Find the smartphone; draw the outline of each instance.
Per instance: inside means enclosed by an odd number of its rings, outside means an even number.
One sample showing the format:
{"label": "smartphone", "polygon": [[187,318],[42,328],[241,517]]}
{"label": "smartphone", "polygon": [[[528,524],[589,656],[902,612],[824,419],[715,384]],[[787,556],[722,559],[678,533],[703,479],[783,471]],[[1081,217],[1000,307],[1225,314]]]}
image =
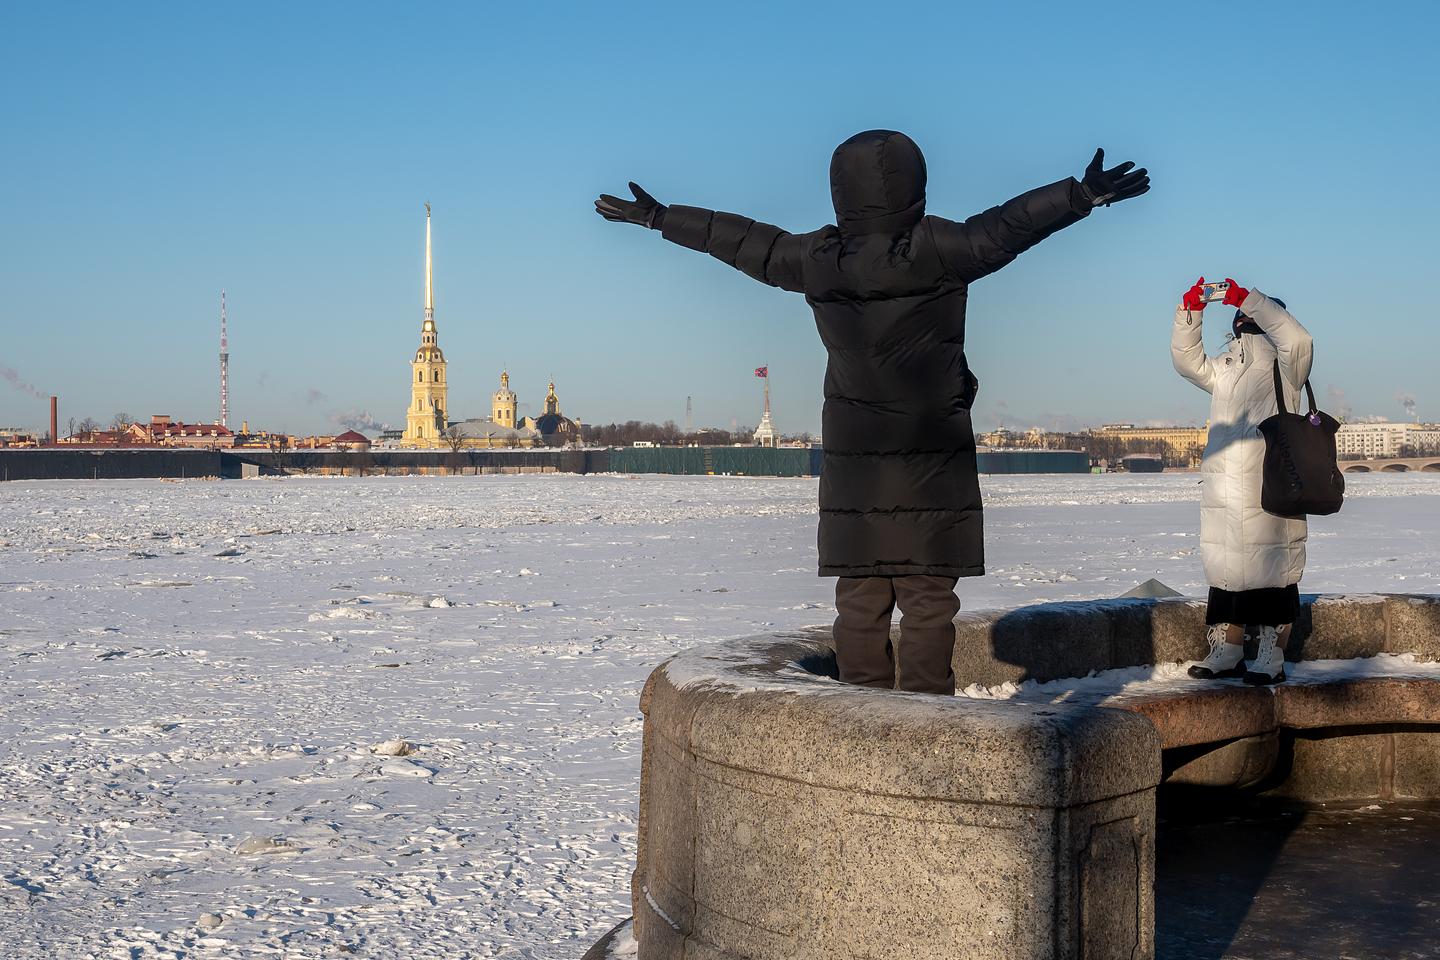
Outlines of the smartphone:
{"label": "smartphone", "polygon": [[1230,288],[1230,283],[1223,281],[1218,282],[1208,283],[1202,284],[1202,300],[1207,303],[1223,301]]}

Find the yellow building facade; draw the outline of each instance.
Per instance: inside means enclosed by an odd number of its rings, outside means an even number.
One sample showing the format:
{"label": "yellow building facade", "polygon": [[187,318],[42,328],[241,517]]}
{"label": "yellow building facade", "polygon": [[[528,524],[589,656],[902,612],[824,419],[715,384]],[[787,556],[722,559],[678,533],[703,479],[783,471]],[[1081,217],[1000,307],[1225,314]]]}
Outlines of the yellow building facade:
{"label": "yellow building facade", "polygon": [[406,427],[401,443],[406,447],[429,448],[444,446],[448,422],[448,384],[446,380],[446,361],[438,342],[438,334],[434,317],[433,276],[430,206],[426,203],[426,217],[424,315],[420,345],[411,364],[411,401],[407,410]]}
{"label": "yellow building facade", "polygon": [[1199,463],[1208,442],[1208,424],[1202,427],[1184,426],[1169,426],[1139,427],[1128,424],[1113,424],[1104,426],[1092,432],[1098,435],[1126,442],[1165,443],[1178,455],[1184,457],[1194,464]]}

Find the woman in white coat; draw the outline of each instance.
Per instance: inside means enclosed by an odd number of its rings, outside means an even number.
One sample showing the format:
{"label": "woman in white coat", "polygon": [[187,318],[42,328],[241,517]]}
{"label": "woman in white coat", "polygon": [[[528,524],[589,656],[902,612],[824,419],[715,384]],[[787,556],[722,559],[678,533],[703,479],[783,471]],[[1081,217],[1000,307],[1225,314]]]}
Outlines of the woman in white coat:
{"label": "woman in white coat", "polygon": [[[1300,392],[1312,368],[1312,337],[1278,300],[1231,282],[1223,304],[1237,307],[1227,348],[1215,357],[1207,357],[1202,340],[1203,278],[1185,294],[1175,316],[1172,338],[1172,359],[1177,372],[1212,396],[1208,442],[1202,466],[1201,553],[1210,589],[1207,616],[1209,655],[1189,671],[1194,678],[1243,677],[1247,683],[1266,684],[1284,681],[1284,649],[1299,608],[1298,584],[1306,567],[1306,520],[1273,515],[1261,509],[1261,490],[1265,442],[1256,427],[1278,411],[1273,372],[1277,361],[1288,410],[1300,409]],[[1246,669],[1244,662],[1245,626],[1258,628],[1256,659]]]}

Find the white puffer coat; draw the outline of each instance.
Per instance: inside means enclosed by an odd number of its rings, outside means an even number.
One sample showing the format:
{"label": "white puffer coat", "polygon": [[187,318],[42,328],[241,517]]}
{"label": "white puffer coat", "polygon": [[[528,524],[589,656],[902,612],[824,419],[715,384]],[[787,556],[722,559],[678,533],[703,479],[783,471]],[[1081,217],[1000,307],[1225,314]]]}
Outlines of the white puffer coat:
{"label": "white puffer coat", "polygon": [[1287,409],[1298,411],[1302,384],[1309,378],[1312,361],[1312,337],[1287,310],[1254,289],[1240,307],[1265,333],[1245,333],[1214,358],[1206,356],[1202,339],[1201,312],[1177,309],[1172,335],[1172,360],[1178,373],[1212,395],[1209,435],[1203,462],[1201,545],[1204,569],[1209,585],[1231,591],[1290,586],[1301,581],[1306,561],[1307,522],[1266,513],[1260,505],[1265,442],[1256,427],[1278,411],[1273,382],[1273,364],[1278,355]]}

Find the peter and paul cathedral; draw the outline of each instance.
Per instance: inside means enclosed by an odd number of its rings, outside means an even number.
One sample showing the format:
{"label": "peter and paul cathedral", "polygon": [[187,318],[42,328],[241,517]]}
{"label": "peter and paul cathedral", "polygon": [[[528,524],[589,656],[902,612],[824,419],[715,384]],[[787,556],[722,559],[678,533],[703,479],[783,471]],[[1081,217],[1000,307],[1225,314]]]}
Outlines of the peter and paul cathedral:
{"label": "peter and paul cathedral", "polygon": [[545,413],[540,417],[520,417],[518,396],[510,387],[509,372],[502,372],[499,390],[492,393],[491,417],[454,420],[449,419],[447,363],[439,344],[434,315],[433,269],[430,204],[426,203],[424,287],[424,311],[420,344],[411,363],[411,398],[406,417],[406,426],[399,443],[402,447],[428,449],[459,448],[530,447],[540,445],[561,445],[580,441],[580,423],[561,415],[553,381],[545,401]]}
{"label": "peter and paul cathedral", "polygon": [[420,344],[412,363],[411,402],[407,412],[406,427],[402,442],[405,446],[426,447],[442,446],[448,425],[448,386],[446,382],[446,363],[443,352],[439,346],[434,314],[432,249],[430,215],[430,204],[426,203],[425,275],[424,284],[424,314]]}

